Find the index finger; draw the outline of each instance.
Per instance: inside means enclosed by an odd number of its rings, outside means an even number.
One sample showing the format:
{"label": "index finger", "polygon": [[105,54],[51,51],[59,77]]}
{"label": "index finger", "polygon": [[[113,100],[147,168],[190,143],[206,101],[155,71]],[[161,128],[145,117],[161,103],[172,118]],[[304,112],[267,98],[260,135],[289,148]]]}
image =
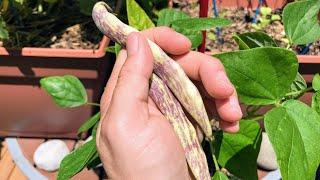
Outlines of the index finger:
{"label": "index finger", "polygon": [[153,28],[142,31],[143,34],[150,40],[154,42],[162,49],[166,52],[173,55],[181,55],[186,53],[190,51],[191,47],[191,43],[189,39],[183,35],[179,33],[168,27],[155,27],[157,28]]}

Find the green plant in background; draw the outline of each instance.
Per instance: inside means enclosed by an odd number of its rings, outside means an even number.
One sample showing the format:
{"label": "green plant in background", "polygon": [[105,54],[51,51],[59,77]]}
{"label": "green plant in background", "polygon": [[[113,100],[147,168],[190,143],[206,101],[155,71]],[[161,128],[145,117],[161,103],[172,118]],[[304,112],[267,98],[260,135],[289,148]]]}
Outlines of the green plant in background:
{"label": "green plant in background", "polygon": [[[240,131],[236,134],[231,134],[220,131],[215,132],[215,140],[212,144],[214,148],[213,156],[217,158],[216,171],[212,179],[228,179],[221,169],[227,169],[231,178],[250,179],[258,179],[257,172],[257,158],[261,144],[262,132],[257,120],[263,120],[266,132],[274,148],[281,173],[283,179],[315,179],[316,170],[320,163],[320,144],[317,142],[320,138],[320,77],[317,73],[313,79],[312,86],[308,87],[306,82],[298,71],[299,64],[296,55],[293,51],[278,47],[274,40],[266,34],[259,32],[253,32],[235,35],[234,39],[239,44],[239,51],[229,52],[213,55],[224,64],[228,76],[236,88],[241,102],[247,106],[247,115],[240,122]],[[291,3],[286,6],[283,13],[283,18],[286,34],[292,44],[309,43],[319,39],[320,28],[317,19],[320,8],[318,0],[309,0]],[[191,18],[182,12],[169,9],[163,9],[158,14],[157,26],[168,26],[185,35],[191,40],[194,48],[201,42],[200,34],[201,30],[227,25],[229,21],[222,19],[202,18]],[[58,179],[68,179],[86,167],[93,167],[100,162],[95,143],[95,136],[100,114],[98,113],[90,119],[79,129],[79,133],[92,129],[93,139],[74,151],[63,160],[59,172]],[[81,82],[74,77],[68,76],[50,77],[41,80],[42,87],[48,91],[58,105],[65,107],[73,107],[82,105],[95,104],[87,102]],[[127,13],[130,25],[140,30],[156,26],[134,0],[127,0]],[[311,108],[297,99],[307,92],[313,92]],[[265,114],[259,113],[259,109],[267,106],[271,109]],[[111,51],[118,51],[121,47],[115,46]]]}
{"label": "green plant in background", "polygon": [[261,7],[260,9],[260,13],[259,22],[257,23],[253,23],[252,26],[254,29],[259,30],[260,30],[266,27],[274,21],[281,21],[281,16],[276,14],[272,14],[272,9],[269,7]]}

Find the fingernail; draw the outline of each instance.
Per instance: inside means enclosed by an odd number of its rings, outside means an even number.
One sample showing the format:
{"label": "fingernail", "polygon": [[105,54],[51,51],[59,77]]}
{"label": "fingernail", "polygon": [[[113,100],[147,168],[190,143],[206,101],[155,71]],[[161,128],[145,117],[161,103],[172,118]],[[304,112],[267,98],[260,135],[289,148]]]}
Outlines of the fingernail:
{"label": "fingernail", "polygon": [[228,91],[230,90],[231,92],[233,89],[233,87],[229,79],[224,71],[221,71],[216,74],[218,75],[216,75],[219,80],[219,84],[223,87]]}
{"label": "fingernail", "polygon": [[137,33],[131,33],[128,38],[127,41],[127,47],[128,55],[131,56],[137,53],[138,53],[139,47],[139,36],[141,36]]}
{"label": "fingernail", "polygon": [[239,118],[242,118],[243,113],[242,112],[240,107],[239,102],[237,98],[238,97],[232,96],[231,96],[229,100],[229,102],[232,108],[232,110],[235,114],[239,116]]}

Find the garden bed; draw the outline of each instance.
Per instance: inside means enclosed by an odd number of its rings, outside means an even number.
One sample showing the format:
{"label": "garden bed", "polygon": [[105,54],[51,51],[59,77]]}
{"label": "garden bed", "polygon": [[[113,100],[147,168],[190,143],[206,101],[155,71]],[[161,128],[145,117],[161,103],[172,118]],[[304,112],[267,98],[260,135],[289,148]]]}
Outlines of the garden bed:
{"label": "garden bed", "polygon": [[102,34],[97,29],[91,17],[91,8],[85,9],[84,5],[91,6],[84,3],[82,3],[75,0],[68,0],[61,2],[41,2],[35,3],[35,1],[22,2],[20,3],[15,2],[7,6],[9,7],[1,7],[1,26],[0,47],[4,47],[8,49],[19,49],[25,47],[58,48],[69,49],[99,49],[99,44],[102,38]]}
{"label": "garden bed", "polygon": [[[253,27],[252,18],[255,13],[252,9],[244,8],[220,8],[219,11],[219,15],[220,17],[228,19],[232,21],[232,24],[226,27],[220,28],[220,34],[218,37],[215,29],[208,31],[206,42],[206,51],[211,54],[215,54],[221,52],[226,52],[238,50],[238,46],[233,37],[234,34],[239,34],[249,32],[261,31],[266,33],[273,38],[278,45],[285,48],[288,46],[288,41],[285,36],[284,27],[280,20],[276,20],[258,30]],[[186,3],[188,2],[182,2],[176,1],[174,7],[188,14],[193,17],[197,17],[199,13],[199,5],[197,1]],[[316,41],[309,46],[310,50],[302,54],[309,55],[320,55],[320,41]],[[299,54],[303,50],[304,46],[293,46],[292,48]],[[272,14],[268,15],[268,17],[275,15],[281,15],[283,11],[279,10],[273,10]],[[213,10],[209,9],[208,17],[214,17]],[[259,23],[260,16],[259,14],[257,18]]]}

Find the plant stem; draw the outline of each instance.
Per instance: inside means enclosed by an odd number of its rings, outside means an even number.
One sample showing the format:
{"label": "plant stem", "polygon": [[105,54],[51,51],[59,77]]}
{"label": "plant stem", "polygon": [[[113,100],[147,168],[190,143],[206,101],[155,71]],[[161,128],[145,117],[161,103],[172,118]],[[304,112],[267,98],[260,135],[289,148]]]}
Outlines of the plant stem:
{"label": "plant stem", "polygon": [[87,102],[86,105],[88,105],[100,107],[100,104],[91,102]]}
{"label": "plant stem", "polygon": [[296,95],[300,95],[306,92],[313,90],[313,87],[308,87],[308,88],[298,91],[288,93],[284,96],[287,97]]}
{"label": "plant stem", "polygon": [[255,116],[251,118],[250,117],[246,119],[252,121],[256,121],[260,120],[264,118],[264,115],[257,115],[259,116]]}
{"label": "plant stem", "polygon": [[213,141],[209,140],[208,140],[210,145],[210,149],[212,156],[215,166],[216,171],[220,171],[219,165],[215,156],[214,153]]}
{"label": "plant stem", "polygon": [[291,45],[289,42],[288,45],[287,44],[286,49],[290,49]]}

